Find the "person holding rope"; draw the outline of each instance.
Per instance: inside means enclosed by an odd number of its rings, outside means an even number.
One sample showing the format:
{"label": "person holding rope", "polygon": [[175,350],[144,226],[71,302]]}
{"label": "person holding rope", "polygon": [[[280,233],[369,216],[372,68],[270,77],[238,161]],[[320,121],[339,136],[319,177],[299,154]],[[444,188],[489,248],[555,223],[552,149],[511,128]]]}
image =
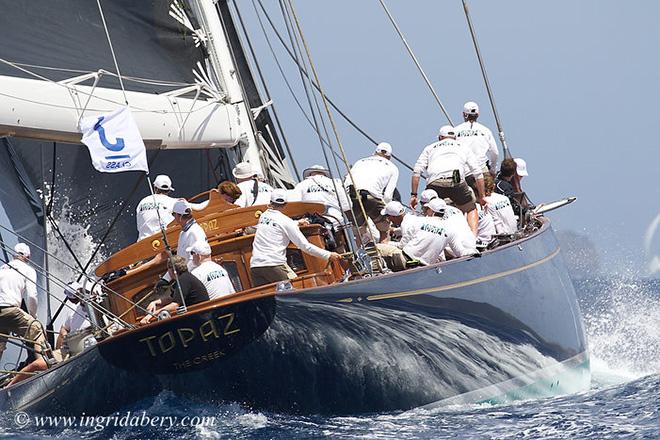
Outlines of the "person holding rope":
{"label": "person holding rope", "polygon": [[330,171],[326,168],[320,165],[313,165],[303,171],[303,180],[295,186],[294,190],[295,196],[298,200],[305,202],[318,203],[324,204],[327,208],[327,214],[332,220],[333,225],[336,226],[344,221],[342,211],[349,211],[352,206],[350,199],[348,197],[340,180],[330,178]]}

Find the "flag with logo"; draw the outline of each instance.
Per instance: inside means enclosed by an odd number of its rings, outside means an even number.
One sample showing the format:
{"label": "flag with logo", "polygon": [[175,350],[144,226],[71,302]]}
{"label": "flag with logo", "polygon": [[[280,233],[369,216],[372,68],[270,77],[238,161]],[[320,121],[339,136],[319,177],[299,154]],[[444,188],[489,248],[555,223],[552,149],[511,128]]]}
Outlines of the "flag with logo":
{"label": "flag with logo", "polygon": [[136,124],[128,107],[123,107],[108,114],[85,118],[79,123],[82,134],[82,142],[88,147],[93,165],[99,172],[113,173],[138,170],[148,173],[148,165],[145,146]]}

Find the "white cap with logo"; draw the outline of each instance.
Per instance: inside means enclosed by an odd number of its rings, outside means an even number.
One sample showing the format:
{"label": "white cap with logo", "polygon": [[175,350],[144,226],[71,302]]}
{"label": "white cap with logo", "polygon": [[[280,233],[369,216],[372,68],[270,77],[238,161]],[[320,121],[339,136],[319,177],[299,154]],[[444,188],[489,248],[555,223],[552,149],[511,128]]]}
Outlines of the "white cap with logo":
{"label": "white cap with logo", "polygon": [[205,256],[211,255],[211,248],[208,242],[200,240],[196,242],[191,246],[186,249],[187,252],[194,254]]}
{"label": "white cap with logo", "polygon": [[28,245],[24,243],[19,243],[14,247],[14,251],[18,254],[26,257],[30,257],[31,253],[30,249]]}
{"label": "white cap with logo", "polygon": [[437,213],[441,212],[445,209],[447,205],[445,201],[442,198],[438,197],[436,198],[431,200],[426,206],[428,208]]}
{"label": "white cap with logo", "polygon": [[442,137],[454,137],[455,135],[455,128],[449,125],[445,125],[440,128],[439,132],[439,136]]}
{"label": "white cap with logo", "polygon": [[169,176],[165,175],[158,175],[154,180],[153,184],[155,188],[166,191],[174,191],[174,188],[172,186],[172,182]]}
{"label": "white cap with logo", "polygon": [[477,104],[474,102],[470,101],[465,103],[463,109],[463,113],[471,115],[478,115],[479,113],[479,108]]}
{"label": "white cap with logo", "polygon": [[175,214],[183,215],[190,214],[191,212],[191,207],[189,203],[184,199],[178,199],[174,204],[172,209],[172,213]]}
{"label": "white cap with logo", "polygon": [[389,143],[385,142],[382,142],[377,145],[375,152],[383,153],[384,154],[388,156],[391,156],[392,152],[392,147]]}
{"label": "white cap with logo", "polygon": [[521,176],[528,176],[527,166],[526,161],[521,158],[515,158],[514,160],[517,166],[516,170],[518,175]]}
{"label": "white cap with logo", "polygon": [[384,208],[380,211],[381,215],[392,216],[397,216],[405,214],[405,209],[401,203],[397,201],[391,201],[386,204]]}
{"label": "white cap with logo", "polygon": [[288,195],[286,190],[284,189],[276,189],[271,192],[270,199],[271,203],[276,204],[284,204],[288,202]]}

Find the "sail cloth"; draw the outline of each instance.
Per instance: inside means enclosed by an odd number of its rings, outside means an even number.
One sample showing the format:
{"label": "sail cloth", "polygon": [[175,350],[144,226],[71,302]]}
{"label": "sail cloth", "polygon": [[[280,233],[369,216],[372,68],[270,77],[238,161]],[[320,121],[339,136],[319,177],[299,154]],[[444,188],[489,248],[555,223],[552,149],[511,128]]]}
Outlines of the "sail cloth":
{"label": "sail cloth", "polygon": [[80,123],[81,132],[83,133],[82,142],[88,147],[93,165],[99,172],[113,173],[138,170],[149,173],[145,146],[136,124],[131,114],[129,107],[125,106],[107,114],[85,118]]}

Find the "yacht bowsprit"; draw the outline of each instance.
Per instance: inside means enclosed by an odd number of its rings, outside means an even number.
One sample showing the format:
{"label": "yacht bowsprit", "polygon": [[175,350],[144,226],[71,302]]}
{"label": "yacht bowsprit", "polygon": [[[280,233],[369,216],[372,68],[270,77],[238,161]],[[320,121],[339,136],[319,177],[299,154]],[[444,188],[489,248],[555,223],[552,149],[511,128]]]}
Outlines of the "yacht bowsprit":
{"label": "yacht bowsprit", "polygon": [[[71,3],[83,20],[76,32],[93,47],[90,58],[80,57],[69,41],[53,42],[60,64],[45,66],[46,51],[18,31],[33,15],[34,5],[5,8],[16,19],[8,21],[22,37],[1,49],[0,90],[7,105],[0,108],[2,139],[0,166],[8,182],[0,192],[3,262],[11,258],[11,243],[27,240],[36,251],[33,260],[48,303],[47,329],[57,322],[49,301],[67,302],[54,293],[67,281],[49,272],[47,262],[67,265],[71,257],[78,263],[69,270],[91,286],[80,299],[86,304],[92,327],[84,333],[70,336],[69,355],[22,381],[0,390],[0,409],[55,413],[107,413],[165,390],[202,399],[236,401],[258,408],[292,412],[347,414],[471,402],[494,402],[575,392],[590,386],[589,358],[579,308],[556,238],[542,208],[525,217],[517,233],[501,238],[478,254],[396,272],[385,270],[375,249],[357,240],[349,224],[333,225],[322,203],[289,202],[283,210],[288,217],[314,219],[300,229],[310,243],[340,252],[345,260],[330,263],[289,246],[286,258],[296,276],[289,281],[254,286],[249,268],[255,226],[267,205],[235,207],[212,189],[189,199],[209,202],[192,214],[205,233],[214,258],[225,267],[237,292],[232,295],[188,306],[143,325],[147,304],[157,296],[152,286],[167,269],[163,251],[176,248],[180,227],[171,223],[167,229],[129,245],[123,236],[134,232],[130,217],[122,214],[143,177],[132,180],[94,174],[83,147],[62,144],[81,142],[77,124],[82,118],[102,114],[130,103],[146,145],[151,167],[158,158],[181,191],[196,192],[211,185],[207,168],[226,179],[232,166],[242,160],[258,164],[273,187],[293,186],[273,110],[259,96],[233,20],[241,16],[226,1],[194,0],[183,2],[112,2],[102,7],[80,0]],[[85,275],[94,258],[84,265],[75,254],[57,257],[46,247],[46,222],[60,234],[50,201],[39,197],[33,182],[47,182],[54,193],[65,185],[72,200],[87,197],[88,175],[113,189],[94,193],[98,214],[108,218],[102,225],[96,220],[90,231],[103,243],[110,236],[123,245],[103,261],[96,261],[94,276]],[[329,104],[307,51],[310,70],[302,75],[325,105]],[[134,64],[122,75],[106,44],[111,41],[116,52],[132,54]],[[70,12],[41,1],[51,18],[45,26],[57,27]],[[317,126],[326,159],[337,156],[348,166],[338,135],[339,154]],[[136,32],[135,37],[113,36],[113,24],[121,23]],[[305,42],[290,1],[286,10],[303,47]],[[80,76],[64,78],[71,68]],[[43,109],[59,108],[52,116]],[[552,210],[564,203],[546,204]],[[139,27],[131,17],[142,17]]]}

